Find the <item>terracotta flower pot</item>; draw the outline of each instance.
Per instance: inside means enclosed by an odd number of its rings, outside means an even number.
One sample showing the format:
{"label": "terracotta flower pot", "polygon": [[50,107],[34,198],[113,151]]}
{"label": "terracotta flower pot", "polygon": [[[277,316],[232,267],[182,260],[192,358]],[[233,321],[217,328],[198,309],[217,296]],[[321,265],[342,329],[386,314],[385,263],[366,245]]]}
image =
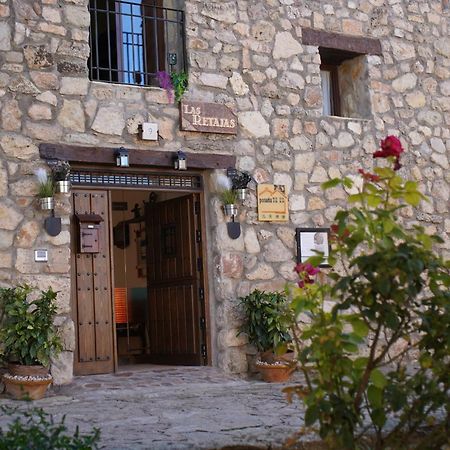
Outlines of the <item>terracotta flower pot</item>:
{"label": "terracotta flower pot", "polygon": [[272,364],[257,362],[256,365],[257,368],[261,374],[264,381],[269,382],[283,382],[287,381],[295,370],[295,366],[292,364],[284,364],[282,363]]}
{"label": "terracotta flower pot", "polygon": [[45,377],[36,377],[22,376],[7,374],[3,374],[3,381],[7,393],[17,400],[37,400],[44,397],[49,385],[52,383],[52,378],[49,374]]}
{"label": "terracotta flower pot", "polygon": [[52,378],[47,367],[40,365],[30,365],[32,366],[10,363],[8,365],[9,373],[3,375],[3,381],[7,393],[11,395],[14,399],[21,400],[37,400],[44,397],[49,385],[52,383]]}

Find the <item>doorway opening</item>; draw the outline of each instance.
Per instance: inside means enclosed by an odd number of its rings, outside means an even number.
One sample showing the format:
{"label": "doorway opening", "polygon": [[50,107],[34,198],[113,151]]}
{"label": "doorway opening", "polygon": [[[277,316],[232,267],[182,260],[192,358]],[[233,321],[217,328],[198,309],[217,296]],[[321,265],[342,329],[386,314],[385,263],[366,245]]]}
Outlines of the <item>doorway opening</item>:
{"label": "doorway opening", "polygon": [[203,274],[202,233],[200,210],[200,193],[157,191],[131,189],[127,190],[111,190],[111,236],[114,316],[117,362],[119,367],[144,363],[148,364],[207,365],[205,302]]}
{"label": "doorway opening", "polygon": [[72,245],[72,316],[75,326],[76,349],[74,355],[74,375],[109,373],[132,364],[191,365],[206,365],[212,363],[207,351],[210,343],[206,276],[204,259],[206,255],[206,235],[204,226],[202,177],[195,173],[176,173],[146,170],[123,173],[116,169],[100,171],[96,169],[76,168],[71,172],[73,212],[71,223]]}

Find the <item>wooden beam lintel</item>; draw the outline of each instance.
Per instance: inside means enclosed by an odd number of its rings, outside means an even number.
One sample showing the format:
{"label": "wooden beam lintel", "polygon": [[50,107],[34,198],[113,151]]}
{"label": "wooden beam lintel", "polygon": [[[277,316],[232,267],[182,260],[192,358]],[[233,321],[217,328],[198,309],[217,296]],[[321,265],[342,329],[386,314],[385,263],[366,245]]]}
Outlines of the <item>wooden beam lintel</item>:
{"label": "wooden beam lintel", "polygon": [[362,54],[369,54],[382,55],[382,50],[381,43],[379,39],[356,36],[345,35],[336,33],[332,33],[305,27],[306,28],[302,28],[302,43],[306,45],[312,45],[320,47],[330,48],[357,53]]}
{"label": "wooden beam lintel", "polygon": [[[118,148],[98,147],[87,147],[64,144],[40,143],[39,150],[41,158],[49,160],[62,160],[73,162],[106,165],[115,165],[115,154]],[[144,166],[173,167],[173,162],[176,152],[135,149],[127,148],[129,155],[129,166]],[[235,155],[190,153],[185,152],[187,160],[187,165],[189,169],[225,169],[231,167],[235,167],[236,159]]]}

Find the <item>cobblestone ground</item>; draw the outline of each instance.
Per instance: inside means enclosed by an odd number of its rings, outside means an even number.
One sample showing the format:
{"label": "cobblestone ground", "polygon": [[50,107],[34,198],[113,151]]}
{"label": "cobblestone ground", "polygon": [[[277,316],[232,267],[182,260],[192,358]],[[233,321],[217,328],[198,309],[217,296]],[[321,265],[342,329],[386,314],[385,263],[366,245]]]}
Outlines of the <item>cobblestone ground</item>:
{"label": "cobblestone ground", "polygon": [[[94,426],[101,429],[101,444],[107,449],[213,449],[236,445],[251,445],[263,448],[278,447],[290,435],[299,429],[304,418],[299,401],[289,405],[282,391],[283,384],[271,384],[253,380],[244,380],[224,374],[217,369],[209,367],[162,367],[136,371],[134,367],[130,370],[121,371],[116,374],[79,377],[70,385],[52,389],[46,398],[33,403],[59,418],[66,414],[66,423],[73,429],[77,424],[83,432]],[[19,404],[1,395],[0,404]],[[6,418],[0,419],[2,425]]]}

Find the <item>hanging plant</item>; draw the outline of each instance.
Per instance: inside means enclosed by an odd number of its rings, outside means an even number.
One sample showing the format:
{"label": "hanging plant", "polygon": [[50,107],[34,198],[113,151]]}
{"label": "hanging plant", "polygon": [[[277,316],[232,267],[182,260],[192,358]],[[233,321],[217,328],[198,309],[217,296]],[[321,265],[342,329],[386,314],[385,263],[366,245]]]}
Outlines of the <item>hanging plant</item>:
{"label": "hanging plant", "polygon": [[159,83],[160,87],[166,90],[169,102],[173,102],[172,101],[175,95],[175,102],[180,102],[184,93],[188,86],[188,77],[187,73],[183,71],[179,72],[173,72],[170,74],[165,71],[160,71],[156,73]]}

